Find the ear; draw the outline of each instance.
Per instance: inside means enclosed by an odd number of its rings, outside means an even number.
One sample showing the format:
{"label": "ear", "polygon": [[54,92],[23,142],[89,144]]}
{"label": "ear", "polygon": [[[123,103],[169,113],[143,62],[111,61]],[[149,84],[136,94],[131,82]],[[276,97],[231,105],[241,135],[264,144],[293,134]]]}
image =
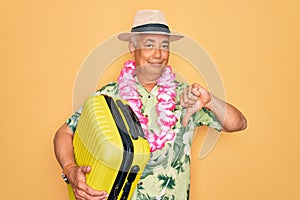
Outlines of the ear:
{"label": "ear", "polygon": [[133,42],[129,41],[129,51],[131,52],[136,50],[135,46],[134,46]]}
{"label": "ear", "polygon": [[134,57],[135,55],[135,51],[136,49],[133,43],[133,42],[130,41],[129,44],[129,50],[130,54]]}

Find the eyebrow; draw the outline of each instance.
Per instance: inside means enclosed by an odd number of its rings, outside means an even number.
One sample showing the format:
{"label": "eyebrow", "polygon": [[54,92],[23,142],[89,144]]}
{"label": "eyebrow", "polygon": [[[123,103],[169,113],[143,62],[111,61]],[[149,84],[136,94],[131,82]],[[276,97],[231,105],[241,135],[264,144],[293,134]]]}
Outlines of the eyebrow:
{"label": "eyebrow", "polygon": [[[146,39],[145,42],[155,42],[155,40],[153,39]],[[169,41],[167,40],[163,40],[162,43],[169,43]]]}

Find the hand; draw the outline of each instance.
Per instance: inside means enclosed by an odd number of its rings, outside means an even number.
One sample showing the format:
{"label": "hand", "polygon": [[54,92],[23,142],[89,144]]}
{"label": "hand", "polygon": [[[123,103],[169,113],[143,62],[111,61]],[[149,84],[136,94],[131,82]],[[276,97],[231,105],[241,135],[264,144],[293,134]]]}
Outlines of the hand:
{"label": "hand", "polygon": [[211,100],[211,98],[210,94],[206,89],[202,87],[198,84],[197,83],[193,83],[192,85],[187,87],[182,93],[180,99],[181,100],[180,102],[182,107],[186,108],[186,112],[184,116],[182,121],[182,125],[185,127],[188,123],[189,119],[194,113],[198,111],[202,108],[206,106]]}
{"label": "hand", "polygon": [[91,167],[85,166],[76,166],[78,167],[73,167],[68,170],[66,174],[71,185],[73,189],[75,196],[77,200],[104,200],[108,197],[108,193],[105,191],[94,190],[86,184],[86,174],[90,173],[91,169]]}

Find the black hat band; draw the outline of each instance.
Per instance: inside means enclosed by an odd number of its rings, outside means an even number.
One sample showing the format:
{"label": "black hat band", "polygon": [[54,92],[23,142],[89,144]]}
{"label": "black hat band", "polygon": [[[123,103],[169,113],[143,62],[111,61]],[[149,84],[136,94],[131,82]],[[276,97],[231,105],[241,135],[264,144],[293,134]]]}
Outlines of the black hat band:
{"label": "black hat band", "polygon": [[145,24],[147,25],[142,25],[135,27],[134,26],[131,30],[131,32],[161,32],[170,33],[170,30],[168,26],[163,24]]}

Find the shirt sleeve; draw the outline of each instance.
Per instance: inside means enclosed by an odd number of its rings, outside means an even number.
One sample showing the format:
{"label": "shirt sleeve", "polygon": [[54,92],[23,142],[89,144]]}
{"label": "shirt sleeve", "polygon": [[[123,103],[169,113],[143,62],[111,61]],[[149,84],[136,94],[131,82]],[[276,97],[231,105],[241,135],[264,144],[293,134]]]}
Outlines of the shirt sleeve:
{"label": "shirt sleeve", "polygon": [[73,115],[66,120],[66,122],[67,126],[68,126],[72,129],[73,133],[76,131],[76,128],[81,114],[83,107],[82,105]]}
{"label": "shirt sleeve", "polygon": [[221,131],[222,129],[222,125],[216,117],[214,113],[211,111],[205,108],[202,108],[201,110],[197,112],[193,115],[193,119],[197,126],[207,126],[216,129],[217,131]]}

